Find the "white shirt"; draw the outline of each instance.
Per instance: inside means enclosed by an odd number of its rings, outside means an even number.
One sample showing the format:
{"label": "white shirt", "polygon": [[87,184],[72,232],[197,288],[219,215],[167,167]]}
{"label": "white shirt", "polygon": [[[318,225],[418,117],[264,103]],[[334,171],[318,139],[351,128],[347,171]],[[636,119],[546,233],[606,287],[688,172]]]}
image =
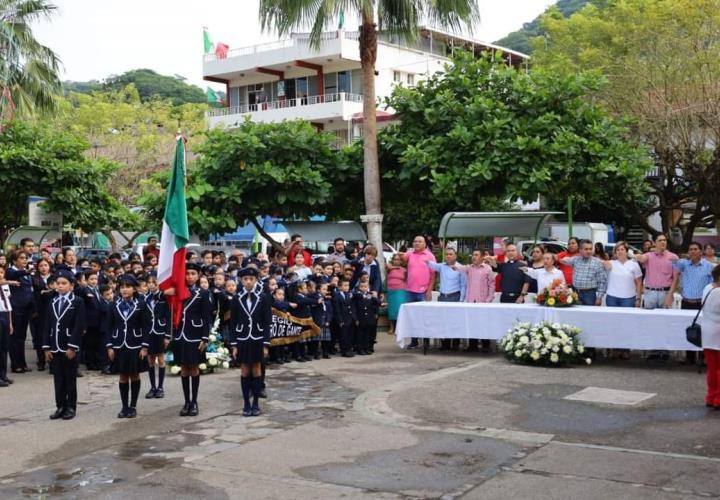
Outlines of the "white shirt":
{"label": "white shirt", "polygon": [[12,312],[12,307],[10,303],[10,294],[11,294],[10,290],[9,285],[0,285],[0,312]]}
{"label": "white shirt", "polygon": [[628,298],[635,297],[637,293],[635,280],[642,277],[642,272],[638,263],[634,260],[628,259],[624,264],[617,260],[611,261],[612,267],[608,275],[608,284],[606,294],[618,298]]}
{"label": "white shirt", "polygon": [[531,268],[527,268],[524,272],[536,280],[537,280],[537,284],[538,294],[551,285],[554,280],[559,280],[563,283],[565,283],[564,273],[558,269],[554,267],[549,271],[543,267],[537,269]]}
{"label": "white shirt", "polygon": [[295,272],[298,276],[298,280],[302,281],[306,280],[312,273],[312,269],[310,267],[304,266],[302,267],[294,267],[290,269],[291,272]]}
{"label": "white shirt", "polygon": [[[698,321],[701,326],[702,334],[702,347],[707,349],[720,350],[720,290],[714,290],[705,303]],[[712,284],[706,286],[703,292],[703,301],[713,288]]]}

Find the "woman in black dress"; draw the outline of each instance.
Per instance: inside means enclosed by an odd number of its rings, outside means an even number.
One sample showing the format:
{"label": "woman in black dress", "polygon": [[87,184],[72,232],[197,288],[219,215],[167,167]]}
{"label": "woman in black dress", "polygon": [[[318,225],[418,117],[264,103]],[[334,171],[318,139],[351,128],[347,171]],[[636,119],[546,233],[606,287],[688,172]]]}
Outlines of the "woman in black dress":
{"label": "woman in black dress", "polygon": [[[267,354],[270,343],[271,309],[271,302],[266,294],[257,291],[256,287],[257,277],[257,270],[251,267],[242,269],[239,273],[242,288],[233,300],[230,309],[231,313],[230,328],[231,341],[233,356],[239,362],[241,369],[241,384],[244,402],[243,416],[260,416],[259,399],[262,389],[262,360]],[[253,396],[252,406],[250,402],[250,395],[251,391]]]}
{"label": "woman in black dress", "polygon": [[113,373],[119,374],[119,389],[123,407],[117,418],[133,418],[137,415],[136,407],[141,385],[140,378],[140,373],[147,371],[147,359],[149,336],[149,315],[144,302],[136,293],[137,279],[128,273],[118,277],[119,297],[109,305],[107,334],[106,343],[108,357],[112,364],[111,368]]}
{"label": "woman in black dress", "polygon": [[[186,263],[186,284],[191,295],[182,302],[182,316],[180,325],[173,335],[173,353],[175,362],[181,366],[181,380],[185,403],[179,416],[196,416],[199,412],[197,401],[198,397],[200,377],[199,365],[205,360],[205,351],[211,326],[213,306],[209,291],[198,286],[201,268],[197,263]],[[164,293],[176,293],[171,288]],[[192,394],[190,390],[190,381],[192,377]]]}

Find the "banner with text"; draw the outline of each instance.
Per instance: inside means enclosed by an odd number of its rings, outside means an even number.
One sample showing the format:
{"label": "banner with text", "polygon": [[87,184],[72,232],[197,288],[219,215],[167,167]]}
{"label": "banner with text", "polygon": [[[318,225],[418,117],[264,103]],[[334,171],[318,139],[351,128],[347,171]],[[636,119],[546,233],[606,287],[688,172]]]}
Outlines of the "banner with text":
{"label": "banner with text", "polygon": [[271,346],[278,346],[291,344],[303,340],[320,335],[321,331],[319,327],[313,322],[312,318],[298,318],[274,308],[272,310],[272,321],[270,331]]}

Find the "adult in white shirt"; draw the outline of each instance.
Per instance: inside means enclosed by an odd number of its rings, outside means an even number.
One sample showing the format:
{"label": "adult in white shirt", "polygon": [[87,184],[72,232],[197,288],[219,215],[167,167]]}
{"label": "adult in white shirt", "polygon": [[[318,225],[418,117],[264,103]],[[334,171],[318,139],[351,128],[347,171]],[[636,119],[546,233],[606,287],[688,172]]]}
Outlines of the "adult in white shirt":
{"label": "adult in white shirt", "polygon": [[543,255],[543,268],[532,268],[522,267],[522,271],[537,281],[537,289],[539,293],[551,286],[554,280],[558,280],[564,284],[565,282],[565,277],[562,271],[561,271],[555,267],[555,255],[551,253],[547,252]]}
{"label": "adult in white shirt", "polygon": [[610,307],[639,307],[640,303],[642,286],[642,271],[638,263],[634,260],[629,258],[629,248],[626,242],[620,241],[615,244],[614,254],[615,260],[603,261],[603,265],[608,272],[608,283],[606,295],[606,305]]}
{"label": "adult in white shirt", "polygon": [[716,290],[720,285],[720,266],[716,266],[712,271],[713,284],[707,285],[703,292],[704,304],[699,322],[701,326],[702,336],[702,344],[707,370],[707,384],[706,405],[720,411],[720,291]]}

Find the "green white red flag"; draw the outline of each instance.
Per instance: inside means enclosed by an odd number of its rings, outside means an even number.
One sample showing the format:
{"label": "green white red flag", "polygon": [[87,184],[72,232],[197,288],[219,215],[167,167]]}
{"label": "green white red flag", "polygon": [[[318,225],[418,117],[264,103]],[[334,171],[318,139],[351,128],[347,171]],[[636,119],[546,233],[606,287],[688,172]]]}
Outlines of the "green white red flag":
{"label": "green white red flag", "polygon": [[182,314],[182,302],[189,297],[190,293],[185,282],[186,246],[189,241],[189,232],[185,191],[186,162],[185,157],[185,139],[178,135],[170,180],[168,185],[161,240],[158,270],[158,282],[160,290],[175,289],[175,295],[166,296],[173,315],[173,325],[178,328]]}

